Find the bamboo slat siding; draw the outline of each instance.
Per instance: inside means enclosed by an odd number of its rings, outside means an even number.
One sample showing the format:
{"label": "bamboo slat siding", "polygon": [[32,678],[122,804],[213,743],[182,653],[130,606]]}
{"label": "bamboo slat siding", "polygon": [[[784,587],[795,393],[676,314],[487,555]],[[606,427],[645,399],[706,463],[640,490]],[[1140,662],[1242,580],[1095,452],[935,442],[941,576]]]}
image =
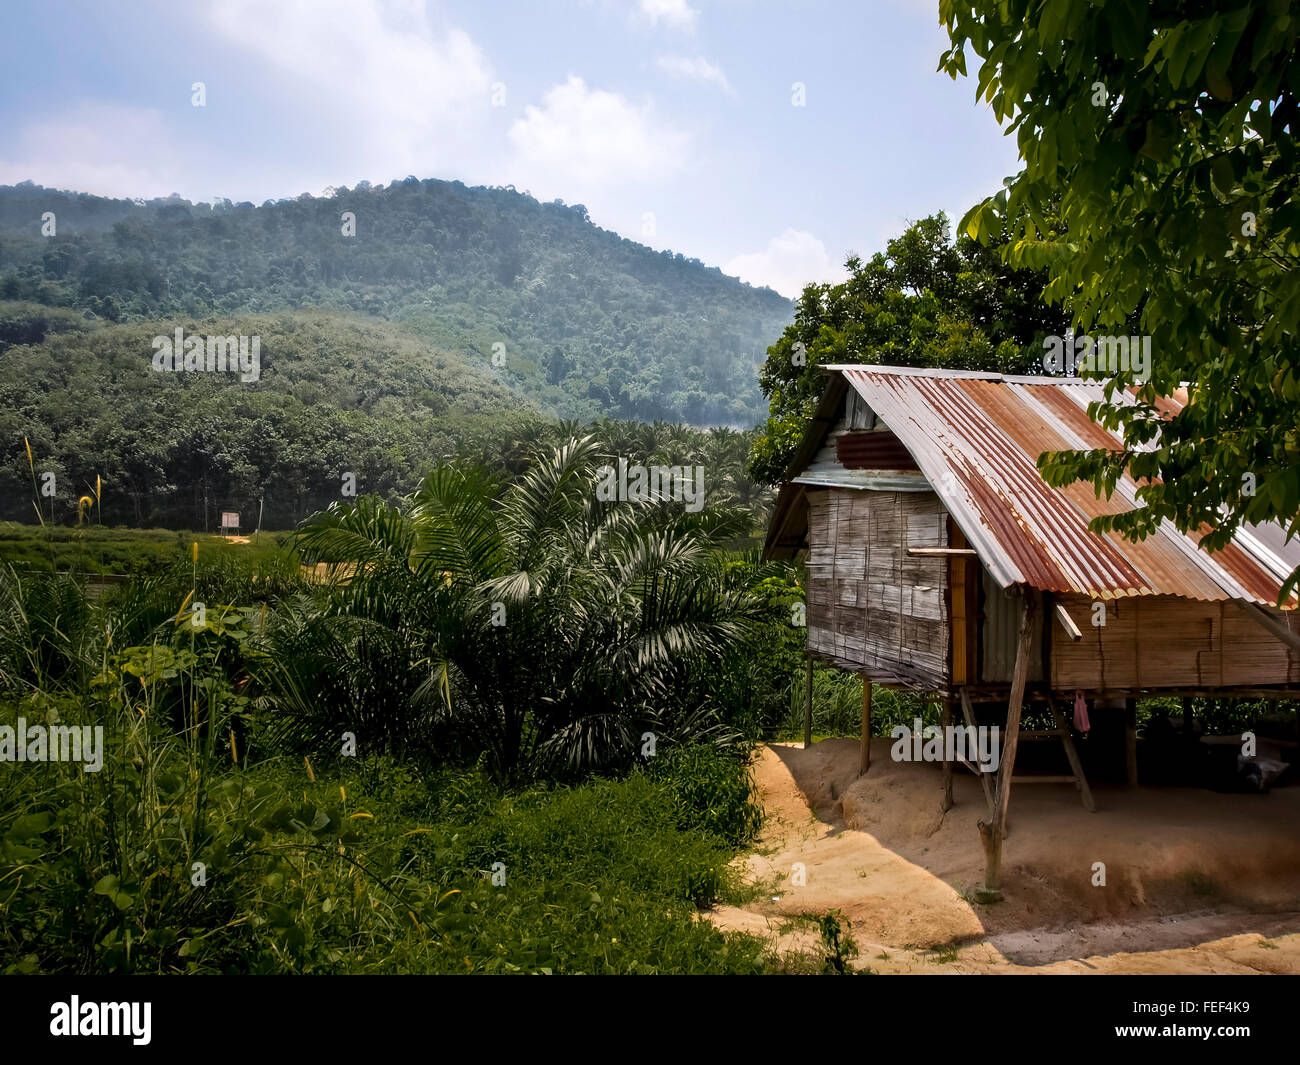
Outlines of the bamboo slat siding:
{"label": "bamboo slat siding", "polygon": [[845,490],[809,491],[807,618],[809,650],[886,683],[911,683],[933,688],[945,687],[949,633],[945,602],[948,563],[946,558],[909,556],[908,547],[948,546],[946,513],[933,493]]}
{"label": "bamboo slat siding", "polygon": [[[1057,688],[1198,688],[1300,684],[1300,653],[1286,646],[1229,602],[1198,602],[1170,596],[1136,598],[1106,601],[1105,626],[1093,626],[1092,599],[1077,594],[1058,597],[1084,634],[1077,644],[1053,632],[1051,644],[1052,685]],[[1300,624],[1292,611],[1278,617],[1294,631],[1300,632]]]}

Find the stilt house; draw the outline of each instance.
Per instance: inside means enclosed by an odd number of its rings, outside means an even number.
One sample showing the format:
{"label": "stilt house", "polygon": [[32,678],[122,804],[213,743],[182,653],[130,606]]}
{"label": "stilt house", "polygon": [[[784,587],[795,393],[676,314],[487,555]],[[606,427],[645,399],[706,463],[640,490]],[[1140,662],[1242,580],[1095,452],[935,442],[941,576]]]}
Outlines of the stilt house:
{"label": "stilt house", "polygon": [[[1282,610],[1274,606],[1282,581],[1300,562],[1300,544],[1276,525],[1245,528],[1230,546],[1211,555],[1167,523],[1142,543],[1088,531],[1090,518],[1135,506],[1135,484],[1126,478],[1111,499],[1099,499],[1087,482],[1056,489],[1045,484],[1035,462],[1044,451],[1122,447],[1118,438],[1087,417],[1088,403],[1104,398],[1101,382],[866,365],[827,365],[828,385],[780,491],[766,540],[765,556],[805,562],[808,656],[863,675],[867,681],[935,694],[942,702],[945,725],[956,711],[973,725],[975,703],[996,700],[1006,707],[998,775],[981,774],[990,813],[979,825],[986,851],[986,890],[996,895],[1022,705],[1028,699],[1048,702],[1071,768],[1070,775],[1027,779],[1076,785],[1090,810],[1092,799],[1061,706],[1081,691],[1095,706],[1126,705],[1130,781],[1136,776],[1134,699],[1157,694],[1285,698],[1300,695],[1300,623],[1294,598]],[[871,683],[865,683],[862,772],[867,770]],[[951,806],[951,763],[944,762],[944,802]],[[1176,394],[1161,405],[1172,416],[1187,399]]]}

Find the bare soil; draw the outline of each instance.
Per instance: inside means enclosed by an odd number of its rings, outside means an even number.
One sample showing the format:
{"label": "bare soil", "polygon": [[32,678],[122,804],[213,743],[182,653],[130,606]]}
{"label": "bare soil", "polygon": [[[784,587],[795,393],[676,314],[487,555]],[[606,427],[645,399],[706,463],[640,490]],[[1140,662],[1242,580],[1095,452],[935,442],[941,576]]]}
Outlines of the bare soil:
{"label": "bare soil", "polygon": [[[1003,901],[985,905],[974,901],[985,870],[977,823],[988,811],[979,782],[961,767],[954,770],[954,808],[941,811],[941,772],[938,764],[893,762],[887,739],[876,737],[870,771],[858,778],[858,741],[828,740],[811,746],[773,744],[760,749],[753,767],[767,816],[756,851],[740,860],[747,880],[762,890],[757,900],[743,907],[720,907],[708,916],[721,927],[769,936],[780,949],[816,949],[815,927],[799,917],[840,909],[860,950],[856,964],[883,973],[1300,973],[1300,787],[1282,787],[1264,795],[1219,794],[1201,789],[1094,787],[1097,812],[1086,812],[1071,784],[1020,785],[1012,790],[1003,856]],[[1104,863],[1105,884],[1099,884],[1098,863]]]}

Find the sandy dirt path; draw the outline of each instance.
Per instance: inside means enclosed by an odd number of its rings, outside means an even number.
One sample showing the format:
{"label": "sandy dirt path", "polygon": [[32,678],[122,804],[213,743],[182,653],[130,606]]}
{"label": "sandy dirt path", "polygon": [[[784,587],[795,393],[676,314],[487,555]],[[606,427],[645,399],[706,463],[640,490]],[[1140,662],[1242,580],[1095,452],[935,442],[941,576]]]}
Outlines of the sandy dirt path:
{"label": "sandy dirt path", "polygon": [[[875,739],[870,773],[857,778],[857,740],[829,740],[812,746],[772,744],[759,749],[753,768],[767,816],[755,851],[740,861],[745,878],[762,889],[757,900],[743,907],[719,907],[708,917],[721,927],[769,937],[780,949],[817,949],[815,930],[798,916],[841,910],[859,947],[857,964],[881,973],[1300,973],[1300,787],[1284,788],[1263,796],[1225,795],[1194,789],[1095,789],[1098,812],[1087,813],[1071,786],[1043,785],[1013,789],[1004,857],[1004,901],[990,906],[974,903],[974,889],[983,879],[983,856],[975,825],[985,809],[979,782],[959,769],[955,781],[956,806],[945,814],[940,809],[941,777],[937,766],[892,762],[887,740]],[[1097,884],[1096,862],[1105,863],[1106,884]]]}

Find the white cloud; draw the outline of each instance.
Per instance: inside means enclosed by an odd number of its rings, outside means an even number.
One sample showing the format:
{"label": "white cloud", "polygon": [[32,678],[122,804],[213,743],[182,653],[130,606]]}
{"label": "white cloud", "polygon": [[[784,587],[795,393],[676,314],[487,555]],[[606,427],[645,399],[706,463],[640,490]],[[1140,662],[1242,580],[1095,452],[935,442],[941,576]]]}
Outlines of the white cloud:
{"label": "white cloud", "polygon": [[657,67],[675,79],[694,81],[715,85],[731,96],[737,96],[725,74],[720,68],[702,57],[691,58],[684,56],[665,55],[658,58]]}
{"label": "white cloud", "polygon": [[755,285],[766,285],[789,298],[797,298],[805,285],[811,282],[840,281],[846,276],[845,271],[832,261],[823,242],[808,232],[787,228],[783,233],[771,239],[764,251],[739,255],[722,266],[723,272]]}
{"label": "white cloud", "polygon": [[687,0],[639,0],[640,11],[656,26],[662,23],[669,28],[693,31],[699,12],[688,5]]}
{"label": "white cloud", "polygon": [[430,17],[424,0],[282,0],[270,6],[255,0],[210,0],[197,32],[210,32],[252,59],[256,94],[275,98],[278,111],[293,118],[279,152],[256,152],[232,161],[241,148],[210,132],[223,108],[249,106],[250,85],[231,86],[220,70],[196,70],[193,78],[206,84],[207,107],[191,109],[187,77],[170,109],[137,108],[102,102],[81,102],[51,116],[30,120],[0,148],[0,181],[24,180],[103,194],[146,197],[178,192],[190,198],[222,196],[259,200],[368,178],[379,182],[412,174],[476,179],[500,153],[483,132],[490,111],[492,71],[483,53],[467,34]]}
{"label": "white cloud", "polygon": [[24,125],[0,160],[0,184],[12,184],[27,180],[49,187],[129,198],[163,196],[186,187],[186,157],[167,130],[161,111],[86,101],[73,105],[68,111],[50,118],[33,120]]}
{"label": "white cloud", "polygon": [[515,150],[514,170],[523,177],[560,195],[585,194],[590,190],[628,182],[646,182],[664,178],[682,168],[689,138],[685,134],[657,120],[649,103],[638,106],[617,93],[589,88],[583,79],[571,74],[565,82],[554,86],[544,95],[541,106],[527,105],[523,117],[513,123],[507,135]]}
{"label": "white cloud", "polygon": [[[475,141],[476,110],[490,107],[491,68],[482,51],[465,32],[448,26],[432,26],[424,0],[282,0],[270,6],[257,0],[215,0],[209,11],[209,21],[226,40],[256,56],[281,75],[290,91],[313,102],[313,112],[327,117],[341,154],[354,160],[370,173],[421,174],[450,169],[465,146]],[[214,86],[209,83],[209,106],[214,105]]]}

